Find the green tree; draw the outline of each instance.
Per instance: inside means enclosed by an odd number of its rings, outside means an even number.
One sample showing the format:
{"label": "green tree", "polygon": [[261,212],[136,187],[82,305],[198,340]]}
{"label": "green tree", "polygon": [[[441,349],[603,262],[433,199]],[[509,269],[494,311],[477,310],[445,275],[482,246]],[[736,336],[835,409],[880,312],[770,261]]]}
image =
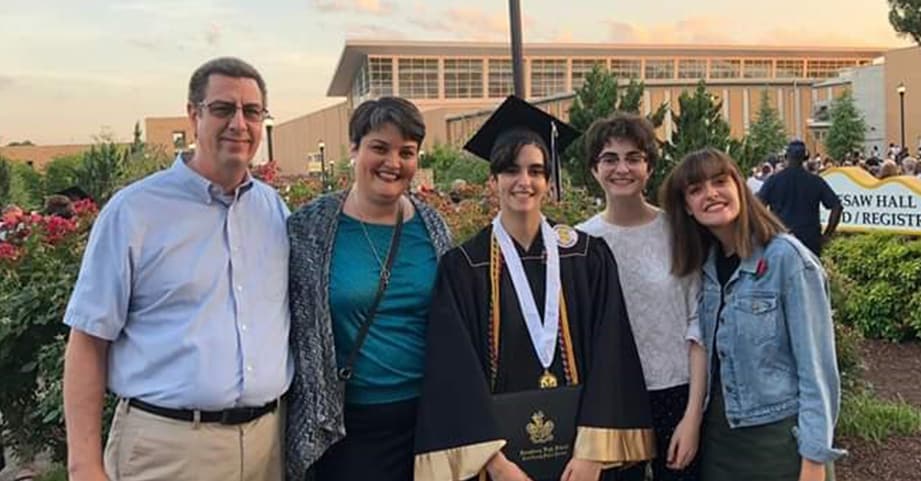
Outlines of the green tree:
{"label": "green tree", "polygon": [[142,132],[138,121],[136,121],[133,132],[133,139],[129,150],[131,154],[135,154],[144,151],[145,144],[142,138]]}
{"label": "green tree", "polygon": [[12,163],[11,175],[10,179],[9,202],[17,205],[28,211],[41,209],[43,205],[45,192],[44,180],[43,176],[32,167],[25,163],[16,161]]}
{"label": "green tree", "polygon": [[77,154],[73,155],[56,157],[45,167],[44,180],[45,193],[48,194],[61,191],[76,184],[78,171],[82,167],[83,159],[83,154]]}
{"label": "green tree", "polygon": [[915,43],[921,44],[921,0],[888,0],[890,8],[889,16],[889,20],[894,29],[903,36],[908,36],[912,38]]}
{"label": "green tree", "polygon": [[8,147],[29,146],[33,146],[35,145],[32,141],[28,140],[24,140],[22,141],[15,141],[8,143]]}
{"label": "green tree", "polygon": [[708,147],[712,147],[728,152],[734,145],[730,136],[730,127],[722,115],[722,102],[714,97],[706,88],[705,82],[700,81],[693,93],[684,90],[678,99],[679,113],[671,112],[673,124],[673,134],[670,142],[665,145],[665,156],[674,161],[678,161],[685,155],[693,151]]}
{"label": "green tree", "polygon": [[650,179],[647,189],[649,197],[654,200],[660,185],[670,171],[686,154],[703,148],[712,147],[726,152],[735,158],[745,152],[746,144],[742,141],[731,138],[729,125],[722,115],[722,102],[714,97],[706,88],[705,82],[700,81],[693,92],[683,91],[678,100],[679,113],[671,112],[673,127],[672,138],[665,145],[663,158]]}
{"label": "green tree", "polygon": [[[569,110],[569,123],[578,130],[585,132],[595,120],[605,118],[616,112],[640,113],[645,87],[644,83],[633,80],[621,88],[616,77],[606,69],[596,64],[586,76],[584,84],[578,89],[573,103]],[[583,142],[576,140],[563,156],[563,164],[569,175],[572,185],[585,187],[595,197],[603,197],[603,192],[594,180],[589,171],[587,153]],[[668,104],[663,104],[646,116],[656,128],[661,126],[668,112]]]}
{"label": "green tree", "polygon": [[739,157],[740,167],[745,175],[753,167],[763,162],[769,155],[781,153],[787,141],[787,134],[783,123],[777,111],[771,104],[767,90],[761,90],[760,103],[755,122],[751,124],[749,134],[745,140],[747,150]]}
{"label": "green tree", "polygon": [[6,205],[10,199],[10,195],[12,175],[12,164],[5,158],[0,155],[0,206]]}
{"label": "green tree", "polygon": [[489,167],[488,163],[449,146],[437,143],[432,150],[425,155],[425,166],[433,169],[434,179],[437,186],[447,189],[456,180],[462,180],[474,184],[481,184],[487,181],[489,177]]}
{"label": "green tree", "polygon": [[860,148],[865,140],[866,124],[856,105],[851,91],[847,89],[833,101],[830,111],[831,123],[825,142],[827,150],[833,159],[841,160],[850,152]]}
{"label": "green tree", "polygon": [[122,185],[128,173],[128,151],[121,148],[114,142],[96,144],[83,155],[82,163],[75,176],[75,183],[82,188],[100,205],[109,199],[116,189]]}

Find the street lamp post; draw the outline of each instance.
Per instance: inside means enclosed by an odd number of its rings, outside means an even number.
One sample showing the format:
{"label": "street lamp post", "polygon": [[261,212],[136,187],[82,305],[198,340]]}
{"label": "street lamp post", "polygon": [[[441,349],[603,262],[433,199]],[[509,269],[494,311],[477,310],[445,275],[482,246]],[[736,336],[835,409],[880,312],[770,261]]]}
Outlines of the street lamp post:
{"label": "street lamp post", "polygon": [[321,140],[317,143],[320,158],[321,170],[321,177],[324,191],[326,188],[328,180],[326,168],[325,157],[325,143]]}
{"label": "street lamp post", "polygon": [[514,86],[514,94],[523,99],[525,98],[524,73],[522,47],[522,39],[521,16],[520,0],[509,0],[510,24],[512,65]]}
{"label": "street lamp post", "polygon": [[273,140],[272,133],[274,125],[274,119],[271,115],[267,115],[264,121],[264,125],[266,130],[268,153],[268,162],[270,163],[274,161],[273,148]]}
{"label": "street lamp post", "polygon": [[899,95],[900,103],[900,148],[906,148],[905,129],[905,100],[906,88],[904,83],[900,83],[897,88],[897,91]]}

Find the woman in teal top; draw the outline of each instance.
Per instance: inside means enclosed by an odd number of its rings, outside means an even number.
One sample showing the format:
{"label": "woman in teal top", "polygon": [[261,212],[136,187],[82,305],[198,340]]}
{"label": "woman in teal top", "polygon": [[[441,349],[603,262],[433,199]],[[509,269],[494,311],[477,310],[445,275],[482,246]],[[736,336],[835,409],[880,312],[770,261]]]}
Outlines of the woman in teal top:
{"label": "woman in teal top", "polygon": [[[428,307],[435,278],[436,254],[423,222],[415,216],[404,224],[398,251],[393,265],[390,284],[378,308],[370,331],[356,359],[346,394],[346,403],[367,405],[400,401],[420,396]],[[342,213],[339,218],[339,227],[335,239],[330,276],[330,303],[338,365],[343,366],[355,346],[355,341],[366,311],[373,301],[379,278],[368,275],[368,266],[385,262],[394,229],[392,225],[368,224]]]}
{"label": "woman in teal top", "polygon": [[[426,132],[421,115],[412,103],[399,98],[385,97],[359,105],[348,125],[355,180],[352,188],[320,197],[298,210],[287,221],[291,247],[289,281],[291,308],[290,340],[296,369],[288,395],[286,454],[288,479],[326,481],[411,481],[413,474],[413,436],[416,419],[416,402],[421,390],[428,311],[438,259],[452,244],[444,220],[431,208],[405,194],[416,169],[419,147]],[[392,244],[397,246],[391,265],[388,261]],[[374,308],[381,287],[380,300]]]}

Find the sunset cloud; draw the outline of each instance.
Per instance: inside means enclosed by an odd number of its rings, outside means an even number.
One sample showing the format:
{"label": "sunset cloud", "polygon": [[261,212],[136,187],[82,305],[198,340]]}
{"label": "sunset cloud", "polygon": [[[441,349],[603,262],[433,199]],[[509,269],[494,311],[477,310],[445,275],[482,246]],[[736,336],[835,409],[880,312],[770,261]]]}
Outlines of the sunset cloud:
{"label": "sunset cloud", "polygon": [[[439,10],[434,10],[423,4],[416,3],[408,20],[412,25],[420,28],[429,33],[469,41],[507,41],[509,37],[509,23],[508,12],[504,10],[490,12],[470,7],[458,7]],[[545,30],[536,28],[536,23],[531,16],[523,15],[522,26],[524,31],[525,41],[547,41],[541,33]]]}
{"label": "sunset cloud", "polygon": [[612,20],[606,22],[609,34],[608,39],[613,42],[621,43],[686,44],[684,43],[705,44],[732,43],[731,37],[727,34],[723,23],[716,18],[692,17],[669,23],[646,25],[633,24]]}
{"label": "sunset cloud", "polygon": [[371,14],[386,15],[392,14],[395,8],[393,3],[379,0],[314,0],[311,3],[314,8],[322,12],[347,12]]}
{"label": "sunset cloud", "polygon": [[890,30],[885,28],[865,28],[852,33],[825,29],[821,25],[804,28],[791,27],[741,30],[737,25],[728,19],[717,17],[691,17],[667,23],[649,24],[629,23],[618,20],[608,20],[603,22],[606,28],[608,40],[617,43],[676,44],[735,44],[758,45],[799,46],[866,46],[875,47],[900,45]]}

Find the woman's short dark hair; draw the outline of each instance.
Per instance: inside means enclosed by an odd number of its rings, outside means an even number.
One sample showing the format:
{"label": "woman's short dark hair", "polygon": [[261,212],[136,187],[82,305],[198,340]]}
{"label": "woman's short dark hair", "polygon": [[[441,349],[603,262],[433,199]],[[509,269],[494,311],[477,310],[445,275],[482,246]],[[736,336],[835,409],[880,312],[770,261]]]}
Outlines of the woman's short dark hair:
{"label": "woman's short dark hair", "polygon": [[267,91],[265,82],[258,71],[250,64],[238,58],[232,57],[220,57],[209,61],[199,67],[192,75],[189,84],[188,101],[195,106],[204,101],[210,76],[215,74],[235,78],[249,78],[255,80],[262,96],[263,107],[267,107]]}
{"label": "woman's short dark hair", "polygon": [[629,141],[635,144],[637,148],[645,153],[649,172],[653,172],[659,157],[659,147],[654,128],[650,121],[644,117],[633,114],[618,112],[607,118],[599,119],[592,123],[585,135],[585,146],[588,157],[588,165],[590,170],[594,170],[599,162],[598,158],[607,143],[612,139],[620,139]]}
{"label": "woman's short dark hair", "polygon": [[[520,128],[522,129],[513,129],[502,134],[497,138],[490,152],[490,173],[494,176],[506,171],[515,164],[518,154],[524,146],[531,145],[536,147],[541,151],[544,161],[544,165],[546,168],[550,157],[549,150],[541,136],[531,130]],[[549,178],[550,174],[550,170],[545,168],[544,173],[545,177]]]}
{"label": "woman's short dark hair", "polygon": [[425,124],[421,112],[411,101],[398,97],[386,96],[373,100],[365,101],[354,110],[349,123],[349,139],[354,146],[358,146],[362,138],[370,132],[378,130],[386,124],[392,124],[399,130],[404,139],[412,140],[421,145],[426,133]]}

